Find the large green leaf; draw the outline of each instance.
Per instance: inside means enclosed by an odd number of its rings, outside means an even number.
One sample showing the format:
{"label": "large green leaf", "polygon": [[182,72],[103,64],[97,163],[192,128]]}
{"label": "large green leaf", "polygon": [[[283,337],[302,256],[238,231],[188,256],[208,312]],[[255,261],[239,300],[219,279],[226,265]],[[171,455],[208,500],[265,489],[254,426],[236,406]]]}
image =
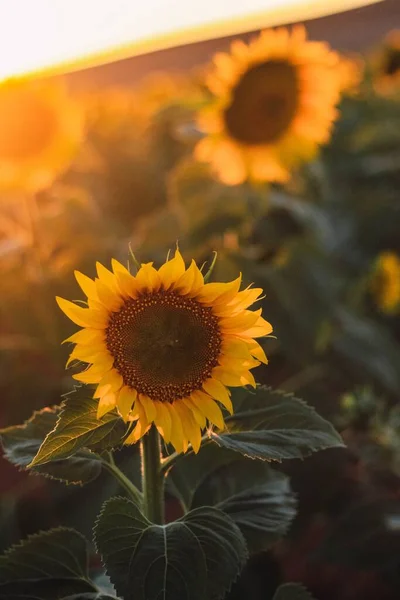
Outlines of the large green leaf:
{"label": "large green leaf", "polygon": [[[4,450],[5,457],[13,464],[23,469],[29,465],[36,455],[44,439],[55,427],[61,410],[59,406],[43,409],[34,413],[32,417],[22,425],[13,426],[0,430],[0,437]],[[101,464],[94,454],[79,452],[72,456],[65,459],[53,461],[44,465],[33,467],[30,471],[72,484],[81,483],[86,483],[96,478],[101,473]]]}
{"label": "large green leaf", "polygon": [[0,600],[8,600],[15,598],[38,600],[52,600],[69,595],[97,591],[95,587],[88,579],[87,568],[88,557],[87,550],[87,543],[84,537],[73,529],[59,528],[46,532],[42,532],[31,536],[19,544],[13,547],[0,557]]}
{"label": "large green leaf", "polygon": [[261,386],[256,391],[249,400],[249,408],[251,399],[252,406],[263,407],[240,412],[226,419],[228,429],[227,433],[219,433],[211,432],[211,437],[219,446],[236,451],[251,458],[273,461],[280,461],[284,459],[303,458],[313,453],[327,448],[343,446],[343,441],[332,425],[316,413],[314,409],[293,396]]}
{"label": "large green leaf", "polygon": [[[192,507],[193,496],[197,489],[208,476],[218,468],[237,460],[237,453],[218,447],[214,444],[209,443],[205,444],[203,443],[197,455],[193,453],[180,455],[178,459],[168,473],[166,480],[166,490],[179,499],[186,511]],[[203,503],[209,505],[211,501]]]}
{"label": "large green leaf", "polygon": [[28,466],[32,467],[44,464],[54,460],[70,457],[83,448],[99,451],[120,445],[123,437],[126,432],[126,426],[116,411],[109,412],[100,419],[96,415],[98,402],[94,399],[75,392],[68,396],[62,405],[61,411],[55,427],[46,437],[33,461]]}
{"label": "large green leaf", "polygon": [[227,513],[241,530],[247,542],[250,551],[255,552],[268,549],[272,545],[286,533],[296,513],[296,501],[289,484],[289,479],[283,474],[271,469],[269,465],[260,461],[249,461],[245,458],[239,457],[235,461],[216,469],[206,477],[197,489],[193,497],[192,508],[211,504]]}
{"label": "large green leaf", "polygon": [[273,597],[273,600],[315,600],[313,596],[300,584],[294,583],[287,583],[280,586],[277,590]]}
{"label": "large green leaf", "polygon": [[224,597],[244,565],[247,557],[246,543],[239,529],[230,518],[221,511],[210,507],[205,507],[193,510],[177,521],[162,526],[150,523],[133,502],[121,498],[115,498],[105,503],[95,528],[95,539],[97,547],[102,556],[109,575],[118,593],[126,600],[216,600]]}

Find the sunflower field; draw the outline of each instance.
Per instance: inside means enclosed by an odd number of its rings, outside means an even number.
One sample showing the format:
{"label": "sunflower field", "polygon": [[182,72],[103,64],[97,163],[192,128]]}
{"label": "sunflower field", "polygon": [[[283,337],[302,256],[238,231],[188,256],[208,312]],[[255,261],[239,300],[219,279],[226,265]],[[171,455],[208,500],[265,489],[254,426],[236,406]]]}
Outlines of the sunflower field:
{"label": "sunflower field", "polygon": [[208,64],[190,71],[152,74],[134,88],[124,87],[77,94],[63,78],[15,79],[0,83],[0,437],[4,453],[0,465],[0,600],[397,600],[400,586],[400,31],[393,31],[365,55],[342,55],[323,41],[310,40],[303,26],[265,30],[246,42],[239,38]]}

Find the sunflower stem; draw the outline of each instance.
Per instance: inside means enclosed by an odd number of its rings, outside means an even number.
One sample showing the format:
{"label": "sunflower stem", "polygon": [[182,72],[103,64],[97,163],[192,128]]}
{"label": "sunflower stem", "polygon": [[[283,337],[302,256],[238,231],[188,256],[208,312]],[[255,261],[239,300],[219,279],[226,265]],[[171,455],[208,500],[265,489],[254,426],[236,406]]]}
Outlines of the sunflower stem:
{"label": "sunflower stem", "polygon": [[164,478],[160,468],[161,462],[161,451],[159,434],[154,424],[146,435],[141,439],[142,484],[144,499],[144,508],[145,514],[150,521],[157,524],[164,524]]}
{"label": "sunflower stem", "polygon": [[115,463],[113,458],[109,462],[102,457],[100,457],[102,464],[103,468],[107,470],[119,483],[125,490],[135,503],[142,507],[143,497],[140,491],[118,467]]}

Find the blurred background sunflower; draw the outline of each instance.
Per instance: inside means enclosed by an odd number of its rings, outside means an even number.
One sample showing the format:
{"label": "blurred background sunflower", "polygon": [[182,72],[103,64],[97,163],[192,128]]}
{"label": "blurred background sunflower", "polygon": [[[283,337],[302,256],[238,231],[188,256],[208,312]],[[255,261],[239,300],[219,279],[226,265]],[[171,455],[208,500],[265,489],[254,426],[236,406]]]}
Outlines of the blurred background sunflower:
{"label": "blurred background sunflower", "polygon": [[213,96],[209,103],[199,115],[199,126],[209,135],[196,146],[196,153],[199,159],[210,162],[225,184],[240,184],[248,178],[255,181],[287,181],[292,169],[300,163],[311,160],[316,155],[319,145],[328,141],[337,112],[336,107],[347,83],[345,75],[346,67],[343,60],[324,43],[307,41],[305,27],[297,26],[290,31],[286,29],[266,30],[246,44],[240,40],[232,43],[230,53],[218,53],[214,58],[214,69],[208,76],[206,82]]}

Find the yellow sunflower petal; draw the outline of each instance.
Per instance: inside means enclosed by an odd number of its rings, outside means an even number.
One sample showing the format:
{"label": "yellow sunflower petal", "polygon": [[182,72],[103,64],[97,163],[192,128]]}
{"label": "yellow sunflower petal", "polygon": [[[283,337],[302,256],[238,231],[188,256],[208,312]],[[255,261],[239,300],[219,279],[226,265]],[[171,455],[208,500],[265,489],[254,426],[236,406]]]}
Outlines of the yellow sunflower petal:
{"label": "yellow sunflower petal", "polygon": [[192,397],[186,397],[188,398],[183,398],[182,401],[193,413],[195,419],[198,424],[202,430],[206,427],[206,418],[205,416],[201,411],[195,404],[191,398]]}
{"label": "yellow sunflower petal", "polygon": [[185,264],[181,254],[178,249],[176,249],[174,258],[168,261],[161,266],[158,271],[162,286],[167,290],[174,284],[178,281],[181,276],[185,273]]}
{"label": "yellow sunflower petal", "polygon": [[99,383],[104,375],[106,373],[112,368],[113,360],[111,356],[108,360],[105,360],[100,364],[91,365],[88,369],[82,372],[72,375],[73,378],[78,381],[89,384],[94,383]]}
{"label": "yellow sunflower petal", "polygon": [[237,293],[236,297],[231,301],[230,306],[236,310],[242,309],[246,309],[257,301],[263,293],[262,288],[248,288]]}
{"label": "yellow sunflower petal", "polygon": [[157,412],[156,407],[154,401],[144,394],[140,394],[139,396],[142,407],[143,406],[146,416],[148,422],[150,423],[154,421],[157,415]]}
{"label": "yellow sunflower petal", "polygon": [[186,405],[179,401],[175,402],[173,407],[178,414],[182,423],[182,427],[184,432],[184,436],[188,438],[189,441],[192,445],[194,452],[197,454],[200,448],[201,442],[201,431],[199,426],[195,420],[192,412]]}
{"label": "yellow sunflower petal", "polygon": [[115,408],[117,403],[116,394],[112,392],[110,392],[100,398],[97,410],[97,418],[99,419],[109,412]]}
{"label": "yellow sunflower petal", "polygon": [[135,277],[119,262],[112,258],[112,268],[115,275],[116,279],[120,292],[123,297],[134,296],[136,291],[137,291],[138,287]]}
{"label": "yellow sunflower petal", "polygon": [[172,422],[170,413],[165,404],[161,402],[156,402],[157,415],[155,421],[155,423],[160,434],[162,436],[166,443],[169,443],[171,438],[171,432]]}
{"label": "yellow sunflower petal", "polygon": [[96,287],[98,298],[100,302],[107,310],[112,312],[116,311],[120,308],[123,303],[122,297],[114,291],[110,289],[110,287],[102,282],[101,280],[97,280]]}
{"label": "yellow sunflower petal", "polygon": [[233,373],[229,371],[223,367],[215,367],[212,372],[213,377],[215,378],[225,385],[231,387],[240,387],[249,384],[253,385],[254,388],[256,385],[254,378],[251,373],[245,370],[241,372],[237,373]]}
{"label": "yellow sunflower petal", "polygon": [[124,440],[124,445],[128,445],[136,443],[147,433],[151,426],[149,424],[145,426],[144,425],[139,419],[135,427],[128,437]]}
{"label": "yellow sunflower petal", "polygon": [[189,294],[190,296],[194,296],[197,294],[204,284],[204,279],[202,274],[194,260],[193,259],[189,267],[181,276],[176,282],[174,286],[174,289],[180,290],[182,294]]}
{"label": "yellow sunflower petal", "polygon": [[98,399],[107,394],[111,389],[111,384],[103,384],[99,383],[93,395],[93,399]]}
{"label": "yellow sunflower petal", "polygon": [[168,403],[164,403],[166,407],[169,412],[171,419],[171,429],[170,440],[176,451],[179,453],[183,452],[186,444],[186,440],[184,438],[184,434],[181,420],[173,405]]}
{"label": "yellow sunflower petal", "polygon": [[233,373],[239,373],[242,369],[246,370],[254,368],[259,366],[260,362],[251,356],[247,359],[237,358],[227,356],[222,354],[218,360],[220,366]]}
{"label": "yellow sunflower petal", "polygon": [[96,300],[98,299],[97,295],[96,286],[95,282],[87,276],[80,272],[75,269],[74,274],[76,279],[79,285],[88,298],[92,298]]}
{"label": "yellow sunflower petal", "polygon": [[78,344],[87,345],[96,344],[104,341],[105,337],[103,331],[99,329],[84,328],[75,333],[61,343],[66,343],[68,342]]}
{"label": "yellow sunflower petal", "polygon": [[228,411],[231,415],[233,412],[233,408],[232,403],[229,392],[225,386],[218,380],[211,377],[203,383],[203,389],[213,398],[219,401]]}
{"label": "yellow sunflower petal", "polygon": [[252,338],[263,337],[270,334],[273,330],[272,325],[266,321],[259,325],[257,320],[256,324],[248,329],[238,332],[238,336],[245,338]]}
{"label": "yellow sunflower petal", "polygon": [[257,323],[258,324],[259,317],[261,312],[261,308],[259,311],[245,311],[239,314],[229,317],[225,317],[220,319],[220,326],[222,331],[227,332],[239,332],[248,329]]}
{"label": "yellow sunflower petal", "polygon": [[77,345],[71,353],[68,359],[66,365],[66,369],[72,361],[77,360],[89,363],[95,362],[99,359],[101,360],[107,357],[108,353],[106,348],[104,344],[100,344],[96,345],[93,345],[90,347],[83,345]]}
{"label": "yellow sunflower petal", "polygon": [[251,343],[249,343],[249,347],[251,355],[258,359],[261,363],[268,364],[268,360],[263,349],[259,343],[254,340],[253,339]]}
{"label": "yellow sunflower petal", "polygon": [[225,337],[221,345],[221,354],[224,356],[246,360],[251,358],[251,353],[248,344],[243,340],[237,338],[231,337],[227,338]]}
{"label": "yellow sunflower petal", "polygon": [[153,267],[153,263],[145,263],[147,264],[142,264],[136,276],[136,281],[138,288],[143,290],[150,291],[156,291],[160,288],[161,284],[161,280],[158,271]]}
{"label": "yellow sunflower petal", "polygon": [[119,412],[126,423],[128,420],[128,416],[137,398],[137,391],[133,389],[128,386],[124,386],[118,393],[117,406]]}
{"label": "yellow sunflower petal", "polygon": [[118,287],[117,283],[116,276],[99,262],[96,262],[96,268],[98,277],[101,282],[112,290],[118,291]]}
{"label": "yellow sunflower petal", "polygon": [[106,311],[97,311],[75,305],[74,303],[59,297],[55,298],[61,310],[76,324],[82,327],[95,328],[101,329],[105,327],[108,319]]}
{"label": "yellow sunflower petal", "polygon": [[221,410],[214,400],[207,394],[198,390],[192,392],[191,397],[195,405],[205,416],[210,422],[214,424],[220,429],[224,429],[224,419]]}
{"label": "yellow sunflower petal", "polygon": [[123,378],[114,367],[112,369],[105,373],[102,378],[99,382],[99,384],[104,385],[111,385],[113,391],[116,392],[120,390],[123,386]]}
{"label": "yellow sunflower petal", "polygon": [[227,283],[209,283],[205,284],[198,294],[197,299],[207,304],[213,304],[216,302],[227,302],[236,295],[240,287],[241,281],[241,274],[237,279],[231,282]]}

